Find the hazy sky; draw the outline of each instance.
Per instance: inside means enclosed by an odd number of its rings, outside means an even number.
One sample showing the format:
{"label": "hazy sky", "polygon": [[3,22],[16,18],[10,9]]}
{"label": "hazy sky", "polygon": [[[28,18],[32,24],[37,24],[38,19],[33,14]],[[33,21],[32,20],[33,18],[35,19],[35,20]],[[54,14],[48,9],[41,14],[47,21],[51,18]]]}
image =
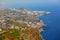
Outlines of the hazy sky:
{"label": "hazy sky", "polygon": [[0,7],[5,6],[3,7],[8,7],[14,5],[12,6],[17,5],[18,7],[18,5],[22,6],[23,4],[24,6],[28,5],[26,6],[31,5],[42,5],[47,4],[58,5],[60,1],[60,0],[0,0]]}

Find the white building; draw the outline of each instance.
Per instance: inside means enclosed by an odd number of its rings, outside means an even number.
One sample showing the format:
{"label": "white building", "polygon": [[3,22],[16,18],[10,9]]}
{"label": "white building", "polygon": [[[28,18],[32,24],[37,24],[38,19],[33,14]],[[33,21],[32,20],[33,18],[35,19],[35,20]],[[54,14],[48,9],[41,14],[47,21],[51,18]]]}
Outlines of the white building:
{"label": "white building", "polygon": [[1,29],[0,29],[1,32],[3,30]]}

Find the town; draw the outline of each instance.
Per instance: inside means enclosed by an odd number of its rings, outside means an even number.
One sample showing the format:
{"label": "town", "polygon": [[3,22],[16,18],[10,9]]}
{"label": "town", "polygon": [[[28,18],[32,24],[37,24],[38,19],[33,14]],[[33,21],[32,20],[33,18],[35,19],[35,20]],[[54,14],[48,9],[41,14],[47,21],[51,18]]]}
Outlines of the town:
{"label": "town", "polygon": [[[24,31],[29,30],[27,31],[29,35],[31,34],[28,31],[31,31],[31,30],[35,32],[37,31],[38,35],[40,35],[39,37],[40,37],[40,40],[42,40],[42,38],[40,34],[41,31],[43,31],[42,27],[45,26],[45,25],[41,19],[38,18],[38,16],[44,15],[44,14],[49,14],[50,12],[44,12],[44,11],[31,11],[23,8],[20,8],[20,9],[11,9],[9,8],[9,9],[0,10],[0,34],[8,33],[7,32],[10,33],[11,30],[14,29],[16,31],[16,30],[19,30],[19,32],[18,33],[20,33],[21,32],[26,34],[26,32]],[[32,38],[32,39],[31,38],[26,40],[30,40],[31,39],[31,40],[35,40],[35,38],[34,39]],[[24,39],[19,36],[20,37],[19,40],[23,40]],[[32,32],[32,34],[36,34]],[[37,40],[39,39],[37,38]],[[8,40],[7,38],[6,40]],[[13,37],[11,36],[12,34],[10,36]],[[28,36],[31,37],[31,36]],[[15,38],[14,39],[15,40]],[[22,38],[20,39],[20,38]],[[18,34],[17,34],[18,35]],[[8,36],[8,35],[7,35]],[[1,36],[2,37],[2,36]],[[24,37],[25,38],[25,37]],[[11,38],[10,38],[11,39]],[[12,38],[13,39],[13,38]]]}

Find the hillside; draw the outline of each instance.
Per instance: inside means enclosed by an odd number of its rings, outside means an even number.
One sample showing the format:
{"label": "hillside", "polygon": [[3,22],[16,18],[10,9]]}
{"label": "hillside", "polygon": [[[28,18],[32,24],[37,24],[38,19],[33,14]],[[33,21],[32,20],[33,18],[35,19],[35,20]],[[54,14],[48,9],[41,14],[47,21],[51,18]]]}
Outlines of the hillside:
{"label": "hillside", "polygon": [[49,14],[51,12],[39,11],[35,11],[37,10],[33,11],[22,8],[18,9],[9,9],[11,8],[7,9],[0,10],[0,40],[43,40],[43,39],[40,33],[41,33],[42,30],[43,32],[43,28],[41,27],[45,26],[45,25],[42,20],[43,19],[39,19],[38,16],[41,16],[45,14]]}

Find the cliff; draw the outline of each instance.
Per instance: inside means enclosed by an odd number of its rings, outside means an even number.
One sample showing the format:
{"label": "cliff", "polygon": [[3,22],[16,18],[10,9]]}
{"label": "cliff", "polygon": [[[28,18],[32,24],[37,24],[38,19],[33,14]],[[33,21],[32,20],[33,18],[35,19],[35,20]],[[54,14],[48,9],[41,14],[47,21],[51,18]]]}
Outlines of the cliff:
{"label": "cliff", "polygon": [[[12,30],[11,27],[7,29],[5,29],[1,31],[0,32],[0,40],[43,40],[43,39],[40,33],[41,31],[41,29],[28,27],[27,24],[23,23],[20,23],[15,21],[11,21],[8,23],[11,23],[15,25],[16,26],[13,26]],[[17,27],[18,27],[18,28],[17,29]]]}

